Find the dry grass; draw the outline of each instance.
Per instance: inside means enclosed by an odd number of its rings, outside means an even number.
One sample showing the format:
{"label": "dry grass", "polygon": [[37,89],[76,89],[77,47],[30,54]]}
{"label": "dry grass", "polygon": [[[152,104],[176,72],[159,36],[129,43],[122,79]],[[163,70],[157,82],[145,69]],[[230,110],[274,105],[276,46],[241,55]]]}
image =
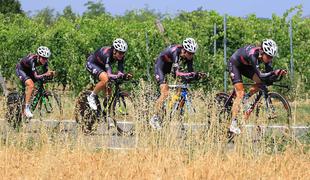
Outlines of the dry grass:
{"label": "dry grass", "polygon": [[[245,134],[236,137],[234,147],[227,145],[226,128],[219,124],[216,118],[217,110],[213,107],[209,107],[203,102],[198,103],[200,113],[184,118],[188,122],[205,122],[211,119],[211,126],[208,132],[204,129],[194,132],[188,131],[186,136],[181,134],[174,127],[167,124],[161,132],[156,132],[144,126],[142,122],[151,117],[153,112],[153,102],[146,102],[144,98],[150,96],[147,92],[152,91],[142,84],[138,91],[135,104],[137,104],[135,118],[136,122],[136,133],[134,138],[135,144],[134,148],[123,150],[115,150],[107,149],[106,143],[108,136],[100,136],[96,139],[92,136],[85,136],[81,134],[68,134],[61,132],[57,129],[50,131],[43,127],[37,134],[32,134],[23,129],[19,133],[6,129],[1,129],[0,140],[0,172],[3,179],[308,179],[310,175],[310,148],[309,143],[301,143],[290,134],[279,136],[275,135],[262,139],[258,142],[253,142],[253,138]],[[65,119],[73,119],[74,96],[63,95],[62,99],[65,105]],[[211,102],[214,97],[210,95],[206,102]],[[195,104],[198,100],[199,92],[195,97]],[[309,117],[309,112],[305,112],[305,117]],[[177,123],[177,119],[173,119],[171,123]],[[203,109],[210,109],[210,111],[203,111]],[[296,106],[304,103],[297,103]],[[307,107],[308,101],[305,101]],[[104,144],[99,146],[93,145]]]}
{"label": "dry grass", "polygon": [[293,151],[287,151],[283,154],[271,155],[266,155],[255,157],[234,152],[224,154],[216,153],[209,153],[189,161],[188,154],[181,151],[176,151],[169,149],[159,149],[120,151],[110,151],[92,152],[80,150],[56,149],[47,146],[37,150],[28,151],[10,147],[6,148],[1,148],[0,155],[0,172],[3,179],[102,179],[308,179],[310,175],[310,160],[309,155]]}

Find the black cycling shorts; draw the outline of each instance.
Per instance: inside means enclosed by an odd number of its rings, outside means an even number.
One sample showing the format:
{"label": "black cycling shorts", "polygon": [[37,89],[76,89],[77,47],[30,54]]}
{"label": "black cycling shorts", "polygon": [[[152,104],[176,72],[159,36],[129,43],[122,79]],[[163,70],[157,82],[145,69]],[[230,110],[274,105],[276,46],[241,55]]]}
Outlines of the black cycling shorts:
{"label": "black cycling shorts", "polygon": [[28,71],[24,70],[20,64],[17,64],[16,69],[16,74],[20,80],[21,80],[23,85],[25,85],[25,81],[29,79],[32,79],[33,82],[36,82],[36,80],[31,71]]}
{"label": "black cycling shorts", "polygon": [[87,63],[86,64],[86,68],[89,73],[95,77],[99,79],[99,75],[103,72],[105,72],[104,67],[101,66],[91,61],[90,59],[94,57],[90,56],[88,59]]}
{"label": "black cycling shorts", "polygon": [[230,59],[229,64],[229,72],[231,79],[234,85],[235,84],[240,82],[244,82],[242,80],[242,75],[250,79],[252,79],[255,73],[255,69],[252,66],[248,65],[238,65],[238,66],[234,63],[235,61],[234,59]]}

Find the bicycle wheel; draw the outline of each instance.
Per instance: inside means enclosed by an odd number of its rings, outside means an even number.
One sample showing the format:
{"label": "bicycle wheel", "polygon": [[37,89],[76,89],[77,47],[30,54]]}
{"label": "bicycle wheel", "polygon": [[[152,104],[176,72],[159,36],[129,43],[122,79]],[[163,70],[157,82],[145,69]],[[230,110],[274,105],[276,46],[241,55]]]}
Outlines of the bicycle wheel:
{"label": "bicycle wheel", "polygon": [[289,143],[293,141],[294,137],[290,128],[291,118],[292,118],[290,106],[288,102],[284,97],[277,93],[271,92],[266,100],[261,99],[256,108],[257,128],[256,126],[254,137],[255,142],[264,142],[264,146],[268,147],[267,149],[272,152],[276,151],[280,151],[284,150]]}
{"label": "bicycle wheel", "polygon": [[90,134],[94,132],[97,128],[96,124],[97,125],[100,121],[101,117],[101,108],[100,103],[98,98],[96,98],[97,110],[92,110],[88,104],[88,102],[87,98],[91,93],[92,92],[87,90],[82,92],[81,92],[76,103],[75,108],[75,119],[78,124],[80,127],[83,133],[88,134]]}
{"label": "bicycle wheel", "polygon": [[211,126],[213,131],[214,131],[215,137],[216,140],[226,142],[233,142],[234,136],[234,134],[233,133],[229,131],[229,126],[231,122],[231,111],[233,103],[232,101],[228,102],[227,102],[229,99],[229,95],[226,93],[222,92],[217,94],[216,93],[215,102],[217,110],[217,116],[218,120],[214,122],[209,126]]}
{"label": "bicycle wheel", "polygon": [[33,112],[38,114],[40,118],[40,120],[45,119],[61,120],[63,116],[63,112],[62,105],[60,97],[57,93],[50,91],[46,91],[45,95],[42,96],[39,100],[37,108],[37,109]]}
{"label": "bicycle wheel", "polygon": [[[226,122],[230,120],[231,118],[231,109],[233,104],[232,101],[227,104],[228,98],[229,100],[229,95],[226,93],[221,92],[223,93],[218,93],[215,98],[216,107],[218,112],[218,118],[219,122]],[[225,104],[226,102],[226,106]]]}
{"label": "bicycle wheel", "polygon": [[21,127],[22,123],[22,105],[21,98],[18,92],[14,91],[12,92],[10,92],[7,97],[7,107],[5,117],[10,127],[13,127],[14,129],[18,129]]}
{"label": "bicycle wheel", "polygon": [[110,116],[113,120],[118,132],[121,134],[125,134],[128,135],[132,134],[132,132],[134,124],[134,120],[136,119],[135,112],[135,107],[133,101],[133,100],[128,93],[124,92],[122,92],[119,97],[115,98],[112,104],[112,108],[110,112]]}
{"label": "bicycle wheel", "polygon": [[256,114],[257,118],[260,118],[264,120],[270,125],[283,126],[289,127],[292,116],[291,112],[291,108],[288,102],[284,97],[279,94],[274,92],[269,92],[268,97],[265,102],[261,100],[257,106],[256,110]]}

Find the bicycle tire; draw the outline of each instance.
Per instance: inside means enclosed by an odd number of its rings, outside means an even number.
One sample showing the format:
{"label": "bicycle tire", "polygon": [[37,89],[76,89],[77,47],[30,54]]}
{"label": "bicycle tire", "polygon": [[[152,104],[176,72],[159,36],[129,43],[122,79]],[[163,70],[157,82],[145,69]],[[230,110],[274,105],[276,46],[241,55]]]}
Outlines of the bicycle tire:
{"label": "bicycle tire", "polygon": [[88,102],[87,98],[91,93],[91,91],[87,90],[82,92],[81,92],[78,97],[78,99],[76,103],[74,112],[75,114],[75,119],[77,123],[81,129],[84,134],[92,134],[97,128],[96,123],[97,125],[100,121],[101,117],[101,107],[100,102],[98,98],[96,98],[97,110],[92,110],[88,104]]}
{"label": "bicycle tire", "polygon": [[[223,92],[216,94],[215,101],[217,110],[218,110],[217,116],[220,123],[223,122],[229,121],[231,118],[231,110],[233,103],[232,101],[227,103],[228,99],[229,99],[229,95],[226,93]],[[226,106],[225,108],[225,104],[226,102]]]}
{"label": "bicycle tire", "polygon": [[[135,106],[133,100],[130,95],[126,92],[122,92],[119,97],[115,98],[112,104],[110,111],[110,116],[113,120],[115,126],[119,134],[124,135],[132,135],[134,126],[134,120],[136,119],[135,114]],[[122,121],[122,123],[118,122]]]}
{"label": "bicycle tire", "polygon": [[262,107],[266,107],[261,105],[262,101],[260,101],[260,103],[256,108],[256,116],[263,116],[267,119],[267,124],[271,124],[276,125],[285,126],[289,127],[291,123],[291,121],[290,123],[292,117],[291,108],[288,102],[283,96],[278,93],[274,92],[269,92],[268,95],[267,104],[268,102],[268,108],[260,108]]}
{"label": "bicycle tire", "polygon": [[7,122],[8,122],[9,126],[15,129],[19,129],[21,127],[22,123],[22,105],[21,98],[18,92],[17,91],[13,91],[13,92],[8,93],[6,106],[7,105],[5,117]]}
{"label": "bicycle tire", "polygon": [[[268,107],[267,109],[265,104],[264,106],[262,103],[266,103],[266,101],[260,101],[256,108],[256,117],[258,120],[263,122],[259,122],[255,132],[254,137],[255,142],[264,142],[263,145],[268,147],[267,149],[271,152],[280,151],[284,150],[286,146],[294,140],[294,135],[291,130],[291,119],[292,117],[291,108],[288,101],[281,95],[275,92],[270,92],[267,99]],[[272,127],[270,126],[276,126],[279,128]]]}

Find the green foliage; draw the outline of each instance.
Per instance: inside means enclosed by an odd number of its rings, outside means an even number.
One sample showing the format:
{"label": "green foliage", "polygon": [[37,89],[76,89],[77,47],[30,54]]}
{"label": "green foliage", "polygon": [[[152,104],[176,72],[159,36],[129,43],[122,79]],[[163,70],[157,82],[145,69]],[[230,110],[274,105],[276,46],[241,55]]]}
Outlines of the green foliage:
{"label": "green foliage", "polygon": [[104,5],[101,0],[98,2],[89,1],[83,5],[86,6],[87,9],[86,12],[82,15],[92,17],[101,15],[106,13],[106,11]]}
{"label": "green foliage", "polygon": [[17,0],[0,0],[0,13],[5,14],[22,14],[23,12],[21,8],[21,5],[19,1]]}
{"label": "green foliage", "polygon": [[[14,80],[15,66],[19,58],[34,52],[39,45],[46,45],[51,49],[52,55],[50,60],[51,68],[55,69],[58,73],[57,81],[64,86],[68,85],[72,89],[78,92],[88,84],[90,79],[85,67],[86,58],[91,53],[103,46],[110,46],[114,38],[121,37],[127,41],[129,49],[126,55],[125,70],[134,73],[134,78],[148,78],[151,82],[153,75],[154,60],[167,45],[163,37],[169,38],[170,43],[181,43],[184,38],[193,36],[198,42],[199,48],[195,58],[195,70],[207,72],[211,75],[207,90],[223,88],[223,75],[226,68],[223,61],[223,17],[214,11],[204,11],[200,9],[192,12],[182,12],[175,17],[160,15],[148,9],[127,12],[124,16],[118,16],[114,17],[106,12],[100,0],[99,3],[87,2],[88,11],[82,16],[76,16],[69,7],[64,10],[63,14],[54,19],[52,10],[46,9],[32,19],[21,15],[6,16],[0,14],[0,63],[1,72],[6,78]],[[290,50],[289,41],[289,23],[288,18],[292,12],[298,11],[291,18],[293,23],[294,43],[295,81],[302,82],[304,91],[310,88],[309,78],[310,74],[310,56],[308,52],[310,48],[310,19],[303,19],[301,15],[302,7],[295,7],[287,11],[282,17],[273,15],[272,19],[261,19],[252,14],[245,18],[227,16],[227,33],[228,43],[227,54],[228,58],[239,48],[247,44],[255,44],[266,38],[273,38],[279,46],[279,56],[275,61],[275,68],[284,68],[289,69]],[[155,22],[159,15],[165,31],[163,36],[156,27]],[[217,39],[217,48],[216,55],[213,54],[213,41]],[[213,24],[217,25],[217,35],[213,35]]]}

